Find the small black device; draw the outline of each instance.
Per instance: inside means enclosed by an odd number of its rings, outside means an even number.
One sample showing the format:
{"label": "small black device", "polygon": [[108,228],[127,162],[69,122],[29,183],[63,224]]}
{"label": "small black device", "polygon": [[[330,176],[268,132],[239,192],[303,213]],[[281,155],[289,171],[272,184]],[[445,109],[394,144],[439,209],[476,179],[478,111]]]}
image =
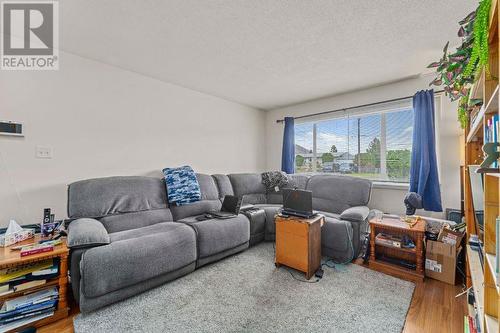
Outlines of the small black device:
{"label": "small black device", "polygon": [[318,277],[316,278],[321,279],[323,277],[324,271],[322,268],[319,268],[315,273],[315,277]]}
{"label": "small black device", "polygon": [[45,208],[44,210],[43,217],[43,221],[44,225],[46,223],[50,223],[51,221],[51,209],[49,208]]}
{"label": "small black device", "polygon": [[224,198],[222,205],[221,211],[211,211],[209,214],[217,218],[228,218],[237,216],[239,214],[241,205],[242,199],[236,196],[228,195],[227,194]]}
{"label": "small black device", "polygon": [[283,191],[283,207],[282,214],[296,216],[306,218],[310,218],[315,215],[312,208],[312,193],[311,191],[295,189],[288,189],[284,188]]}

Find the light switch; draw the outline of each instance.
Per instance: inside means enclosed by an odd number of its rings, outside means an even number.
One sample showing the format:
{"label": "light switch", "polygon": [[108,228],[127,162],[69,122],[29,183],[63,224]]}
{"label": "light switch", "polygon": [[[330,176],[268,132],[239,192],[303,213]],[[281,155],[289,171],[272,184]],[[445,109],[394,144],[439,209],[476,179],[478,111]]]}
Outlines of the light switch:
{"label": "light switch", "polygon": [[52,159],[53,155],[52,147],[44,146],[36,146],[36,158],[41,159]]}

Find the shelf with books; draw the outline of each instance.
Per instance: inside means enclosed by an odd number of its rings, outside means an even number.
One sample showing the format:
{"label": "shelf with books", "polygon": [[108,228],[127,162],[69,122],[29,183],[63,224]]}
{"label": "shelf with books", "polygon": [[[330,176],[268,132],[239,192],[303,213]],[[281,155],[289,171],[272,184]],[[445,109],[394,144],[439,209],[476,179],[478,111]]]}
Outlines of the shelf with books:
{"label": "shelf with books", "polygon": [[29,294],[49,287],[58,285],[58,278],[56,278],[46,282],[42,285],[34,287],[20,291],[14,292],[0,296],[0,303],[2,303],[6,300]]}
{"label": "shelf with books", "polygon": [[[67,290],[68,274],[67,260],[69,252],[64,239],[50,251],[38,253],[22,257],[21,251],[14,246],[0,249],[0,290],[4,292],[0,297],[0,332],[15,330],[21,330],[27,327],[39,327],[66,317],[69,311],[66,294]],[[37,243],[42,240],[37,234],[34,239],[21,243],[21,245],[29,245],[33,242]],[[25,306],[21,303],[27,299],[29,304]],[[30,303],[38,295],[43,295],[38,299]],[[51,294],[46,296],[47,292]]]}
{"label": "shelf with books", "polygon": [[471,124],[468,133],[466,141],[468,143],[472,142],[478,135],[482,134],[480,130],[483,129],[486,115],[492,114],[494,113],[498,113],[499,99],[499,88],[498,83],[492,95],[489,99],[487,104],[482,106],[478,114]]}

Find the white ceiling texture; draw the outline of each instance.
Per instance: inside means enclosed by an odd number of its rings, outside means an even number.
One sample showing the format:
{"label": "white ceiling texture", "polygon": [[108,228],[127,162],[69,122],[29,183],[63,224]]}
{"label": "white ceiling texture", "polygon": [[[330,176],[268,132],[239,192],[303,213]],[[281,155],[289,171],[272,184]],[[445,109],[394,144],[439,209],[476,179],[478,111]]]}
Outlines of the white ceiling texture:
{"label": "white ceiling texture", "polygon": [[474,9],[478,1],[463,0],[219,0],[60,0],[60,46],[62,50],[182,86],[261,109],[271,109],[309,100],[390,82],[421,73],[429,62],[438,58],[446,41],[457,44],[458,21]]}

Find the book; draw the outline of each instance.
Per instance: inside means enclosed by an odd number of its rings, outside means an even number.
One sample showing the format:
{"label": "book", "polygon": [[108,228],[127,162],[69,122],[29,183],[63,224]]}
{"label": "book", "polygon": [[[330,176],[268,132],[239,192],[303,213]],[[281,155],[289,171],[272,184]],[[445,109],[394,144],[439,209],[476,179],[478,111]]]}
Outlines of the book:
{"label": "book", "polygon": [[55,311],[51,311],[46,313],[22,319],[8,324],[2,325],[0,325],[0,333],[10,331],[18,327],[34,322],[53,315]]}
{"label": "book", "polygon": [[32,305],[28,307],[20,309],[8,311],[0,314],[0,320],[1,320],[12,317],[22,314],[26,314],[30,313],[44,309],[51,308],[55,307],[57,303],[57,300],[50,300],[37,304]]}
{"label": "book", "polygon": [[24,290],[38,286],[44,285],[46,282],[46,280],[32,280],[34,281],[30,281],[26,282],[13,286],[13,291],[16,292]]}
{"label": "book", "polygon": [[58,265],[54,265],[49,268],[44,269],[36,271],[31,273],[32,276],[42,276],[56,274],[58,273]]}
{"label": "book", "polygon": [[49,252],[54,250],[54,246],[50,244],[39,244],[37,245],[33,245],[25,247],[22,248],[20,253],[21,257],[42,253]]}
{"label": "book", "polygon": [[5,301],[1,309],[0,310],[0,314],[13,310],[24,308],[32,305],[41,303],[48,300],[52,300],[58,297],[58,291],[57,287],[52,287],[54,288],[49,288],[33,293],[15,298],[11,299]]}
{"label": "book", "polygon": [[4,319],[0,320],[0,325],[5,324],[6,324],[17,321],[24,318],[31,317],[39,315],[46,313],[51,312],[53,313],[55,309],[56,308],[52,307],[51,308],[39,310],[24,314],[19,314],[19,315]]}
{"label": "book", "polygon": [[379,233],[375,238],[375,243],[380,245],[384,245],[399,248],[401,248],[402,240],[402,238],[398,236],[395,236],[382,233]]}
{"label": "book", "polygon": [[14,290],[12,289],[10,289],[6,291],[0,293],[0,297],[1,296],[7,295],[14,292]]}
{"label": "book", "polygon": [[22,277],[32,272],[51,267],[53,264],[53,260],[49,259],[44,261],[26,265],[0,270],[0,283],[5,283],[20,277]]}

